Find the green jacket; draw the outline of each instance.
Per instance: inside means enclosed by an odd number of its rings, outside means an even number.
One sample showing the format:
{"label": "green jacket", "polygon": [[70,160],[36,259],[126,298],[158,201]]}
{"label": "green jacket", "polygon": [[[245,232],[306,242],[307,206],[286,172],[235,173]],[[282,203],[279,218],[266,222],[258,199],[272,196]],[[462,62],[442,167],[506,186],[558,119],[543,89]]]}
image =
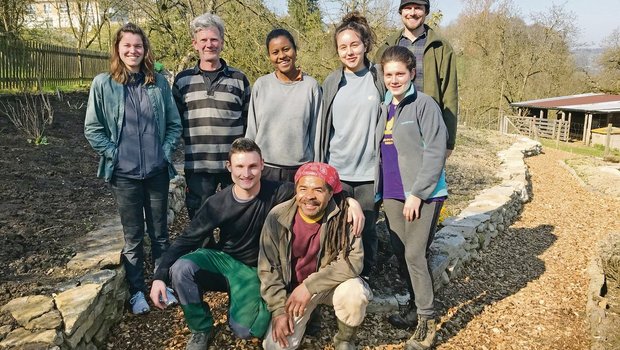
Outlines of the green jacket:
{"label": "green jacket", "polygon": [[[288,293],[292,292],[291,287],[292,274],[291,267],[291,244],[293,219],[298,208],[294,198],[275,206],[267,216],[261,233],[258,262],[258,274],[261,281],[261,294],[274,318],[284,313]],[[329,222],[336,219],[340,210],[332,198],[326,209],[326,215],[320,229],[320,247],[317,271],[311,274],[303,282],[311,294],[315,294],[333,289],[346,280],[357,277],[363,268],[363,247],[360,239],[355,237],[350,229],[348,233],[350,240],[349,253],[348,257],[350,264],[343,257],[344,252],[340,252],[337,258],[331,262],[323,250],[326,244],[326,230]]]}
{"label": "green jacket", "polygon": [[[117,145],[120,138],[124,117],[125,99],[124,85],[113,80],[109,73],[102,73],[95,77],[91,85],[84,125],[84,133],[86,138],[95,151],[101,155],[97,175],[107,181],[111,179],[117,160]],[[176,174],[172,165],[172,155],[178,143],[182,130],[181,120],[168,83],[161,74],[155,73],[155,84],[150,84],[146,86],[147,91],[158,126],[159,132],[159,139],[162,145],[165,158],[169,164],[169,174],[171,178]]]}
{"label": "green jacket", "polygon": [[[439,105],[442,111],[443,119],[448,130],[448,139],[447,148],[451,150],[455,148],[455,143],[457,127],[458,99],[458,90],[456,66],[456,57],[452,47],[445,39],[441,37],[432,29],[425,24],[427,32],[427,39],[424,52],[424,60],[423,64],[424,74],[424,93],[431,96]],[[383,52],[390,46],[397,46],[404,30],[396,33],[390,36],[384,41],[380,45],[375,57],[375,62],[380,62]]]}

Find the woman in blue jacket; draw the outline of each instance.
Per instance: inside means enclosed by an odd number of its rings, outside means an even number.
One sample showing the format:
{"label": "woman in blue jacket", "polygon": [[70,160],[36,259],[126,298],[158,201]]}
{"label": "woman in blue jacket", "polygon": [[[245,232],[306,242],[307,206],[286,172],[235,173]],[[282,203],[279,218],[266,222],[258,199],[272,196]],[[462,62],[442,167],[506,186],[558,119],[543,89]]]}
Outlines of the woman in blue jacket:
{"label": "woman in blue jacket", "polygon": [[416,90],[412,82],[415,76],[415,55],[405,47],[393,46],[385,50],[381,59],[384,80],[387,90],[375,136],[380,152],[380,160],[376,166],[377,192],[381,194],[395,253],[399,261],[400,271],[409,286],[411,299],[407,308],[397,315],[417,328],[405,346],[406,350],[430,349],[434,341],[436,330],[433,285],[428,263],[428,249],[433,238],[438,217],[447,193],[444,169],[448,134],[438,105],[431,97]]}
{"label": "woman in blue jacket", "polygon": [[[121,254],[131,294],[130,302],[133,314],[142,314],[151,310],[145,299],[144,262],[143,242],[145,221],[151,244],[152,255],[156,269],[162,254],[169,246],[167,222],[169,180],[175,175],[171,160],[182,130],[181,121],[168,84],[163,76],[154,72],[154,61],[149,42],[143,31],[136,25],[129,23],[119,29],[116,35],[112,52],[110,72],[98,75],[92,82],[85,119],[85,136],[91,145],[101,156],[98,173],[109,185],[117,204],[123,228],[125,244]],[[169,292],[167,303],[175,303],[174,296]]]}

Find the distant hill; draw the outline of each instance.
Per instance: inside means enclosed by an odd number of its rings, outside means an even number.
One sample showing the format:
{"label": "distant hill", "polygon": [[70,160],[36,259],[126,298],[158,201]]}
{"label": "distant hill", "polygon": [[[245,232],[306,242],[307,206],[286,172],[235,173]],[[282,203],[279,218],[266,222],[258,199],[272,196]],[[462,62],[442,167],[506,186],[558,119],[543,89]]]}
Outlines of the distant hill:
{"label": "distant hill", "polygon": [[582,68],[589,73],[593,74],[598,72],[600,68],[599,68],[597,60],[603,52],[603,48],[578,48],[571,51],[576,63],[579,68]]}

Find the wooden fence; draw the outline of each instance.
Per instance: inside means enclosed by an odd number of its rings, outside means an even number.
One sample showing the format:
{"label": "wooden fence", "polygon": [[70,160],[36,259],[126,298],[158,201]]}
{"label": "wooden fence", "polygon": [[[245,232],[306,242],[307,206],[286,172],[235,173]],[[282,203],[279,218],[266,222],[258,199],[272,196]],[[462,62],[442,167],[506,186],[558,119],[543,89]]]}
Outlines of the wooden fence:
{"label": "wooden fence", "polygon": [[549,119],[532,117],[514,116],[504,116],[500,124],[500,131],[503,133],[512,133],[516,132],[534,138],[539,138],[537,137],[567,141],[571,135],[569,133],[570,123],[571,122],[559,119]]}
{"label": "wooden fence", "polygon": [[39,83],[43,86],[64,86],[79,85],[89,82],[99,73],[109,70],[109,54],[88,50],[81,50],[36,42],[19,40],[0,36],[0,89],[15,89],[20,90],[37,88]]}

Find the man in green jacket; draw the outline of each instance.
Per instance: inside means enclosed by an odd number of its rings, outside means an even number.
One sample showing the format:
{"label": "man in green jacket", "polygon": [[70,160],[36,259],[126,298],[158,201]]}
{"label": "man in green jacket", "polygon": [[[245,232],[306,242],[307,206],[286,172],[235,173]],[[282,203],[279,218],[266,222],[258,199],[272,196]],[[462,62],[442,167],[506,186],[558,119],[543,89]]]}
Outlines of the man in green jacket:
{"label": "man in green jacket", "polygon": [[295,350],[300,344],[312,311],[320,304],[332,305],[338,321],[338,331],[334,339],[335,350],[346,350],[355,349],[354,339],[357,328],[364,319],[367,305],[372,298],[372,293],[367,284],[359,276],[363,266],[363,246],[346,221],[348,206],[342,195],[342,186],[336,169],[326,163],[307,163],[299,168],[295,176],[295,198],[274,207],[267,216],[261,235],[258,262],[258,274],[261,281],[261,294],[272,314],[272,321],[265,335],[263,346],[264,350]]}
{"label": "man in green jacket", "polygon": [[382,54],[387,47],[397,45],[406,47],[413,52],[416,58],[416,77],[413,84],[417,90],[431,96],[439,105],[442,111],[444,121],[448,130],[447,156],[450,155],[455,146],[455,142],[457,126],[458,98],[456,63],[456,57],[450,44],[427,25],[424,22],[430,10],[430,0],[401,0],[399,11],[404,26],[403,30],[390,36],[381,43],[375,57],[375,62],[380,63]]}

